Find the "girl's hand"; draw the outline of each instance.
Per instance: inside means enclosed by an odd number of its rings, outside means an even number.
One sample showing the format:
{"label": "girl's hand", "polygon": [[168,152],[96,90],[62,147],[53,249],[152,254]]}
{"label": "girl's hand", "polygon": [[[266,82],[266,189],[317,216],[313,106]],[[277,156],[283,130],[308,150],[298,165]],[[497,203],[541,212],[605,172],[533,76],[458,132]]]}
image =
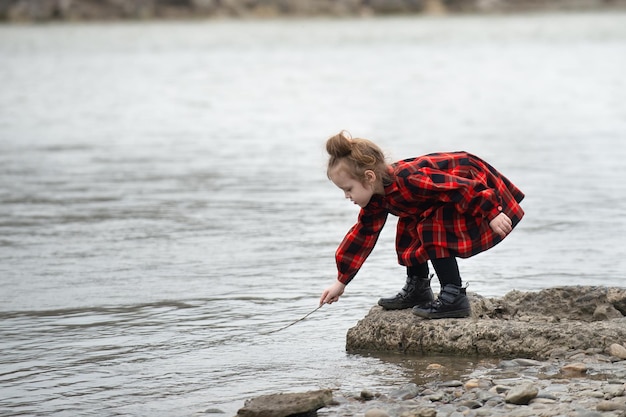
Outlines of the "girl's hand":
{"label": "girl's hand", "polygon": [[346,285],[338,281],[337,281],[332,285],[324,290],[320,299],[320,305],[325,304],[331,304],[334,302],[338,301],[339,297],[343,294]]}
{"label": "girl's hand", "polygon": [[503,238],[512,231],[512,221],[505,213],[501,213],[493,219],[489,224],[489,225],[493,231]]}

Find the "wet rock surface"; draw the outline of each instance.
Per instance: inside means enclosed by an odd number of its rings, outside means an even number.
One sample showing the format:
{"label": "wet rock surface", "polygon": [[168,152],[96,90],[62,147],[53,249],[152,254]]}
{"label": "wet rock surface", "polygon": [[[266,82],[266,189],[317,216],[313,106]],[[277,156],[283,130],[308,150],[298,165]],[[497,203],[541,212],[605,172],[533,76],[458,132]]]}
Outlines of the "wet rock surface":
{"label": "wet rock surface", "polygon": [[605,351],[615,345],[611,353],[617,357],[626,356],[626,349],[621,350],[621,344],[626,338],[626,289],[591,286],[552,287],[538,292],[513,291],[501,298],[487,298],[468,292],[472,309],[471,318],[429,320],[415,317],[410,310],[386,311],[377,306],[372,308],[366,317],[348,331],[346,347],[349,352],[396,352],[424,355],[437,354],[470,355],[497,357],[523,357],[537,359],[544,359],[556,353],[575,350],[598,349]]}

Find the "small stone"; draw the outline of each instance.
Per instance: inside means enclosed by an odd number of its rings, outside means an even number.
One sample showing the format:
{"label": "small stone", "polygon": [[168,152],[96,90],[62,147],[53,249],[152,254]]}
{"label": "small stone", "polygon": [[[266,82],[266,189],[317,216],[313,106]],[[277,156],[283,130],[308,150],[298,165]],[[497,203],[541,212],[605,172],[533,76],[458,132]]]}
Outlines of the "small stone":
{"label": "small stone", "polygon": [[584,397],[593,398],[604,398],[605,394],[602,392],[597,391],[590,389],[587,390],[579,391],[579,395]]}
{"label": "small stone", "polygon": [[587,367],[584,363],[578,362],[576,363],[572,363],[565,365],[561,368],[561,371],[565,374],[572,375],[576,375],[585,374],[587,371]]}
{"label": "small stone", "polygon": [[474,400],[468,400],[460,403],[460,405],[468,408],[469,409],[476,409],[482,407],[483,404],[481,402]]}
{"label": "small stone", "polygon": [[425,368],[428,370],[439,370],[443,368],[444,368],[443,365],[436,363],[431,363]]}
{"label": "small stone", "polygon": [[396,390],[392,391],[390,395],[395,398],[406,400],[414,398],[419,394],[419,390],[416,384],[412,383],[407,384]]}
{"label": "small stone", "polygon": [[493,397],[489,399],[485,402],[485,405],[489,407],[498,407],[505,402],[504,398],[497,396],[499,397]]}
{"label": "small stone", "polygon": [[520,366],[539,366],[543,363],[542,362],[535,360],[522,358],[518,358],[513,360],[513,362]]}
{"label": "small stone", "polygon": [[362,390],[360,394],[360,399],[367,401],[372,400],[375,396],[373,393],[367,390]]}
{"label": "small stone", "polygon": [[496,398],[501,399],[503,398],[498,395],[485,390],[480,390],[476,395],[476,399],[484,403],[485,402],[495,397]]}
{"label": "small stone", "polygon": [[618,358],[622,359],[626,359],[626,349],[624,346],[615,343],[610,345],[609,350],[609,354]]}
{"label": "small stone", "polygon": [[386,411],[381,408],[371,408],[365,412],[365,417],[389,417],[389,415]]}
{"label": "small stone", "polygon": [[478,379],[471,379],[467,381],[466,381],[464,385],[464,387],[466,390],[470,390],[474,388],[478,388],[480,385],[480,380]]}
{"label": "small stone", "polygon": [[441,383],[442,388],[443,387],[450,388],[463,386],[463,384],[461,381],[457,380],[452,380],[448,381],[445,381]]}
{"label": "small stone", "polygon": [[620,401],[609,400],[605,401],[602,401],[597,404],[596,409],[599,411],[609,411],[626,410],[626,406],[623,401]]}
{"label": "small stone", "polygon": [[609,385],[604,386],[602,390],[604,392],[606,400],[607,399],[609,399],[617,397],[622,397],[624,394],[625,390],[623,385],[611,384],[607,384]]}
{"label": "small stone", "polygon": [[517,408],[517,409],[512,410],[505,415],[508,417],[536,417],[537,415],[536,411],[532,409],[521,408]]}
{"label": "small stone", "polygon": [[364,415],[366,417],[389,417],[389,415],[385,410],[378,408],[374,408],[367,410]]}
{"label": "small stone", "polygon": [[400,417],[436,417],[438,412],[434,409],[430,408],[426,408],[422,407],[424,408],[419,408],[408,411],[401,413]]}
{"label": "small stone", "polygon": [[550,400],[558,400],[558,398],[554,395],[549,392],[541,390],[536,397],[539,398]]}
{"label": "small stone", "polygon": [[426,397],[429,401],[433,402],[437,402],[442,400],[444,397],[444,393],[440,391],[438,391],[431,394]]}
{"label": "small stone", "polygon": [[498,367],[503,369],[512,368],[519,366],[518,364],[511,360],[502,360],[498,365]]}
{"label": "small stone", "polygon": [[508,392],[510,389],[509,387],[501,385],[495,385],[494,387],[490,388],[490,390],[488,391],[498,394],[500,394]]}
{"label": "small stone", "polygon": [[575,416],[578,417],[603,417],[603,414],[596,411],[583,411],[585,410],[581,411]]}
{"label": "small stone", "polygon": [[505,400],[508,403],[519,405],[526,405],[533,399],[538,395],[538,389],[535,385],[528,383],[513,387],[506,395]]}
{"label": "small stone", "polygon": [[554,404],[558,402],[554,399],[545,398],[541,397],[536,397],[529,402],[532,404]]}

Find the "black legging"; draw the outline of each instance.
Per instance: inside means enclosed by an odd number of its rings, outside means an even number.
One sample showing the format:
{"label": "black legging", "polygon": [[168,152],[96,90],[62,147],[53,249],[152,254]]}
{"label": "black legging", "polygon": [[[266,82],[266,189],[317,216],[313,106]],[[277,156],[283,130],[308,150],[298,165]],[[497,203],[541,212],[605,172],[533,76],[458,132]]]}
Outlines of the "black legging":
{"label": "black legging", "polygon": [[[452,284],[458,286],[462,285],[460,274],[457,261],[455,257],[444,258],[432,259],[430,260],[438,277],[440,284],[442,287],[448,284]],[[428,262],[407,267],[407,272],[409,276],[415,276],[424,278],[429,276],[429,271]]]}

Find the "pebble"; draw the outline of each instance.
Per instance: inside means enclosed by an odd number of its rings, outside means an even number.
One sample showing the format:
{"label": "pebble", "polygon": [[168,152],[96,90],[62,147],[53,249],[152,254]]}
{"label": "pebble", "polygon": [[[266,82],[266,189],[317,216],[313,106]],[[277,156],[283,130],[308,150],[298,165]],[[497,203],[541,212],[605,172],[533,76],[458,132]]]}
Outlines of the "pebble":
{"label": "pebble", "polygon": [[616,357],[620,359],[626,359],[626,347],[623,346],[618,344],[612,344],[609,348],[609,354]]}
{"label": "pebble", "polygon": [[378,408],[374,408],[367,410],[365,413],[365,417],[389,417],[389,415],[385,410]]}
{"label": "pebble", "polygon": [[527,404],[538,395],[539,390],[535,385],[528,383],[516,386],[509,390],[505,397],[505,401],[512,404],[525,405]]}
{"label": "pebble", "polygon": [[[498,366],[477,368],[459,380],[441,380],[436,378],[422,385],[413,383],[400,385],[388,392],[377,390],[376,395],[370,395],[375,391],[366,389],[357,397],[348,395],[335,405],[318,410],[319,416],[392,417],[528,417],[534,416],[551,417],[626,417],[626,360],[618,360],[618,348],[609,348],[604,352],[596,350],[567,352],[543,361],[521,358],[502,361]],[[341,391],[335,391],[335,397],[342,396]]]}
{"label": "pebble", "polygon": [[587,368],[586,364],[582,363],[571,363],[565,365],[561,368],[562,372],[568,374],[582,374],[587,372]]}

